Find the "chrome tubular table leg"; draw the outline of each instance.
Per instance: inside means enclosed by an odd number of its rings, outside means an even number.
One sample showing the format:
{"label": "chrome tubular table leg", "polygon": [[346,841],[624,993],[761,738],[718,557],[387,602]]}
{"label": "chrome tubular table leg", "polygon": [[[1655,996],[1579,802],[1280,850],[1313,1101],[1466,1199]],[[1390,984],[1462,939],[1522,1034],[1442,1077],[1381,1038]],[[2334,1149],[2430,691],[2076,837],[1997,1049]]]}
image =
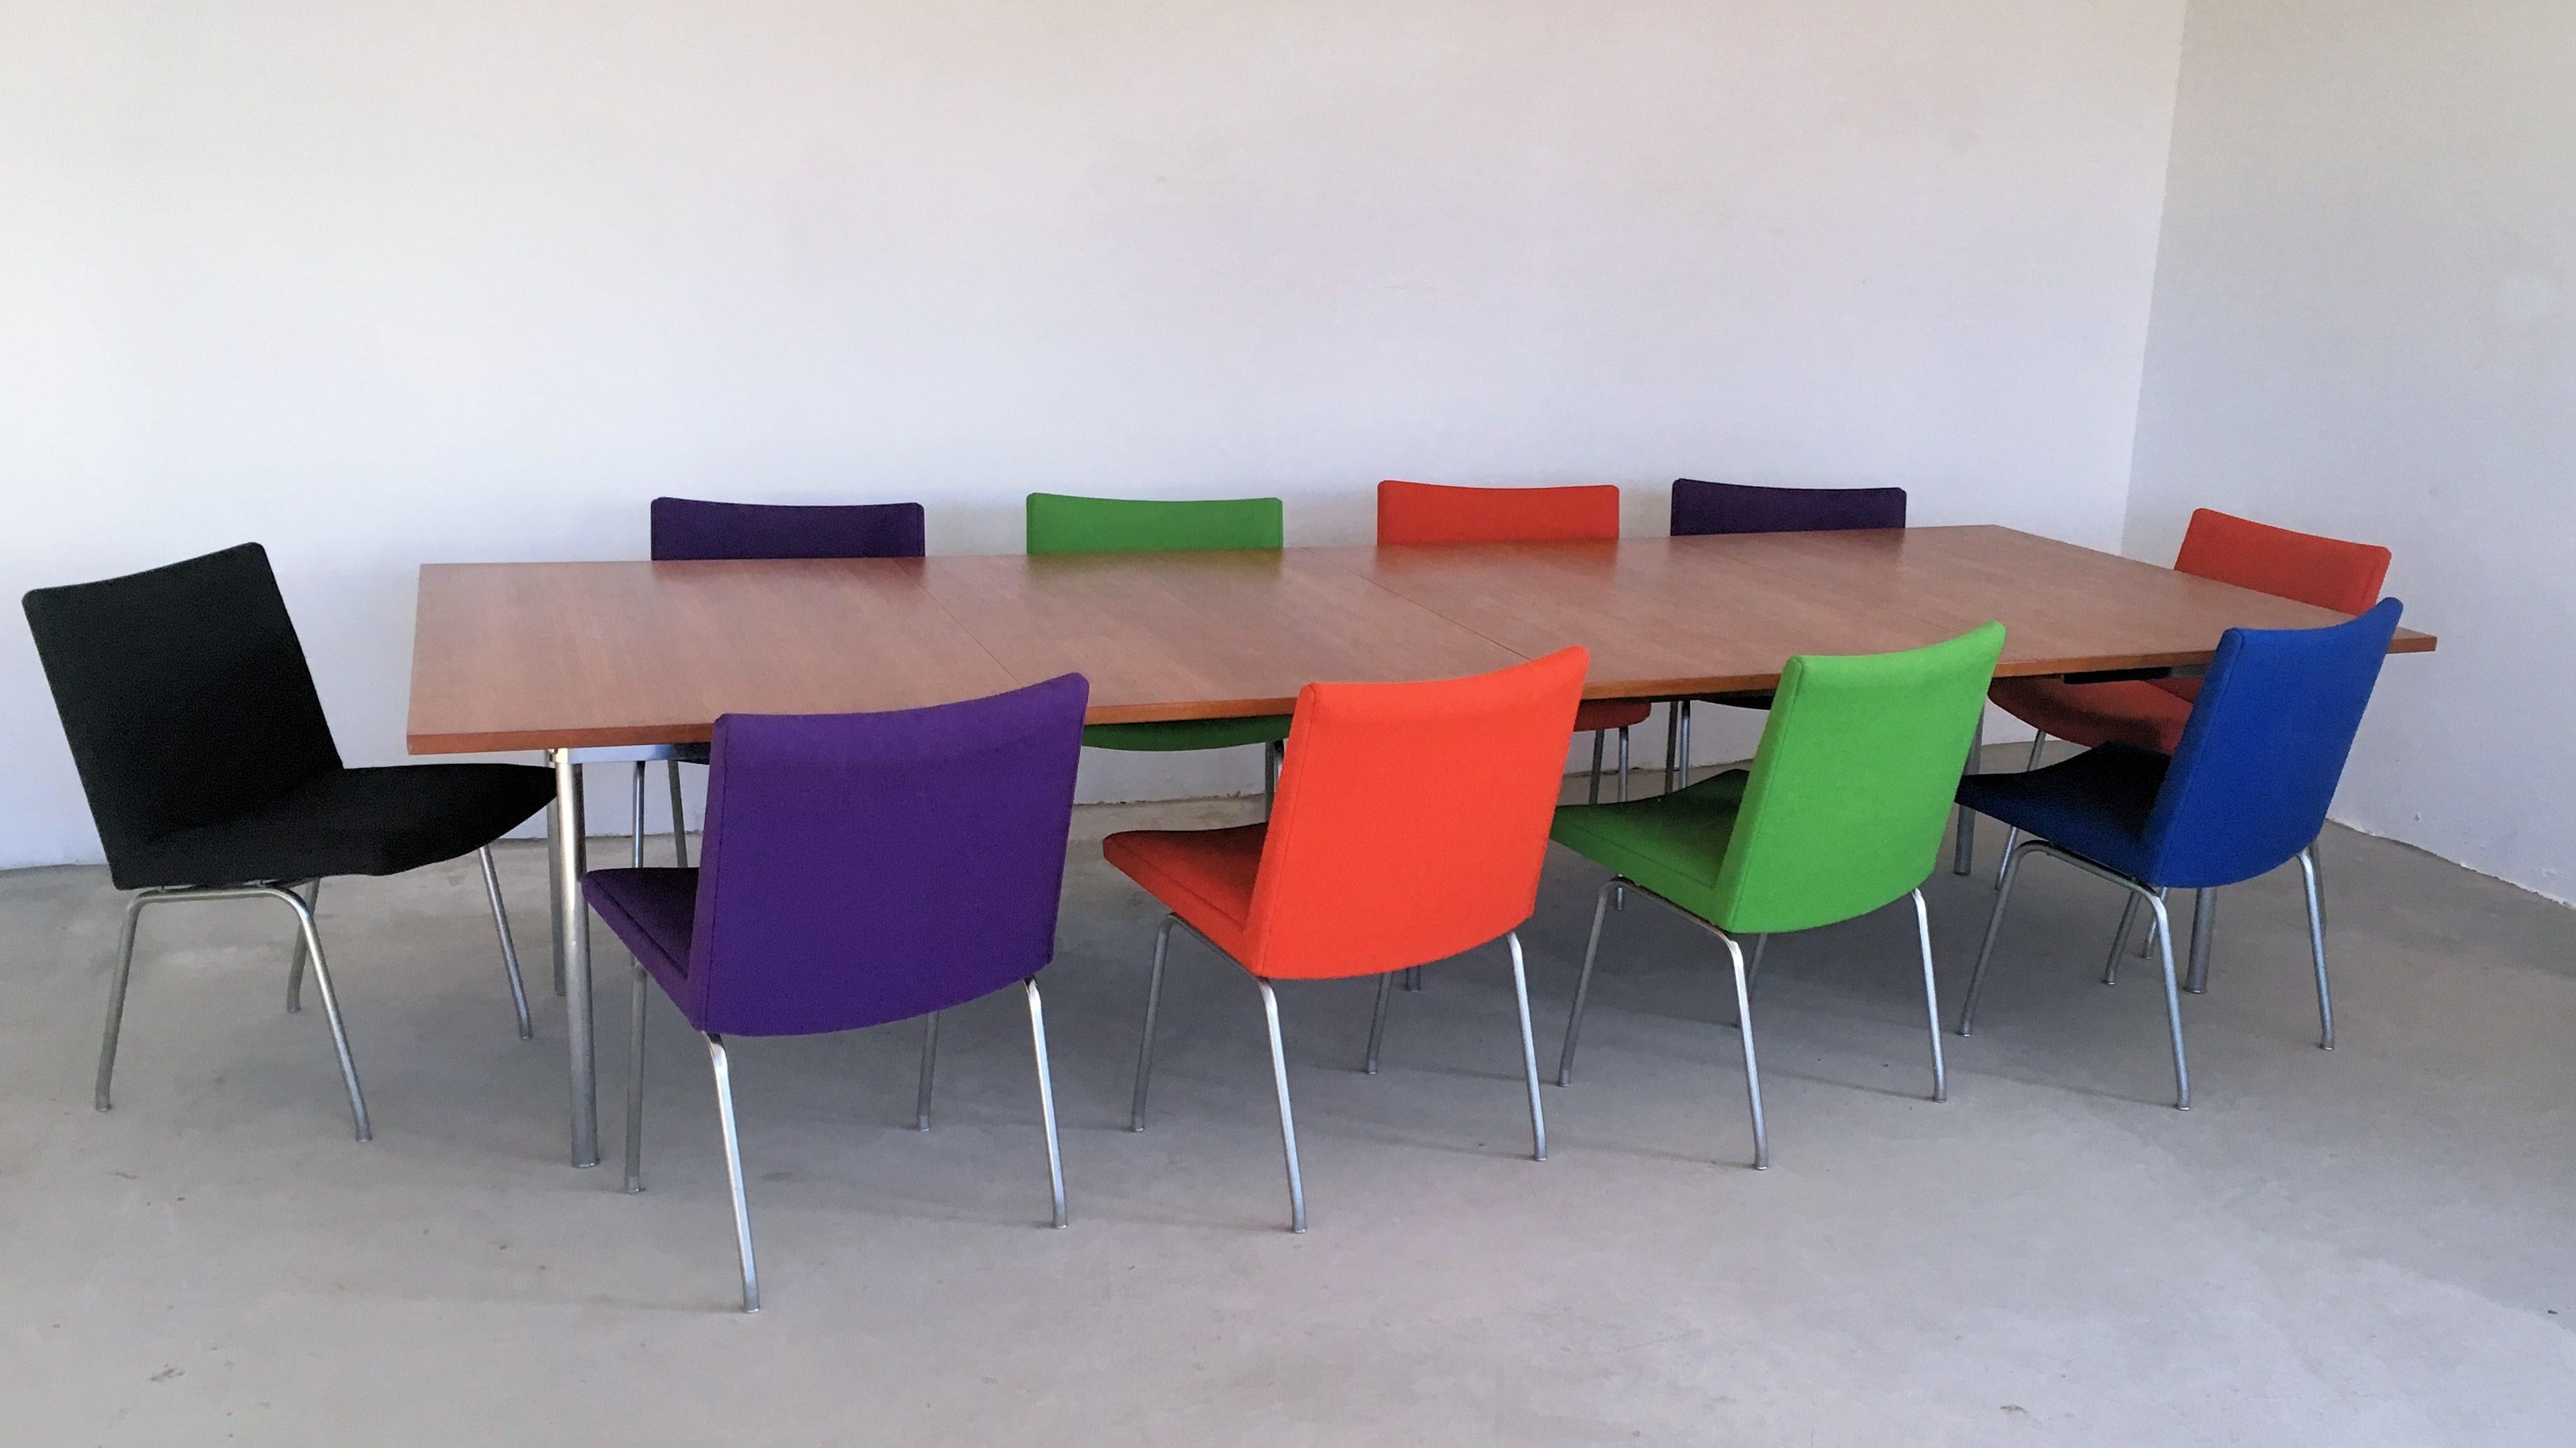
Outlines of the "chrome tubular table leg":
{"label": "chrome tubular table leg", "polygon": [[[1953,873],[1962,876],[1970,874],[1973,866],[1975,813],[1963,804],[1955,808],[1955,833]],[[1963,773],[1971,775],[1981,773],[1983,711],[1981,707]]]}
{"label": "chrome tubular table leg", "polygon": [[2320,1046],[2327,1051],[2335,1048],[2331,996],[2328,978],[2324,934],[2325,928],[2321,885],[2313,845],[2299,857],[2302,868],[2315,972],[2321,1029]]}
{"label": "chrome tubular table leg", "polygon": [[744,1313],[757,1313],[760,1309],[757,1271],[746,1196],[740,1144],[730,1082],[728,1055],[720,1035],[710,1033],[706,1037],[717,1098],[721,1132],[725,1146],[740,1263]]}
{"label": "chrome tubular table leg", "polygon": [[1151,1071],[1155,1027],[1172,929],[1180,923],[1177,916],[1167,914],[1158,927],[1131,1106],[1131,1132],[1142,1132],[1145,1128],[1147,1098]]}
{"label": "chrome tubular table leg", "polygon": [[672,842],[675,866],[688,868],[687,820],[679,760],[674,758],[666,761],[670,800],[672,827]]}
{"label": "chrome tubular table leg", "polygon": [[521,1040],[532,1039],[532,1025],[520,966],[491,847],[487,845],[477,852],[493,915],[507,983],[513,999],[518,1034]]}
{"label": "chrome tubular table leg", "polygon": [[2216,906],[2219,893],[2213,887],[2195,890],[2193,931],[2190,941],[2188,980],[2184,988],[2194,994],[2206,994],[2211,950],[2214,943]]}
{"label": "chrome tubular table leg", "polygon": [[1750,994],[1745,957],[1736,941],[1720,932],[1719,937],[1727,947],[1732,968],[1740,1028],[1739,1037],[1743,1052],[1748,1101],[1755,1146],[1753,1165],[1756,1170],[1766,1170],[1769,1164],[1769,1154],[1760,1089],[1753,1027],[1750,1015]]}
{"label": "chrome tubular table leg", "polygon": [[625,1191],[638,1194],[643,1190],[640,1169],[643,1134],[642,1118],[649,981],[643,967],[639,964],[632,968],[630,1008],[630,1048],[626,1122]]}
{"label": "chrome tubular table leg", "polygon": [[1622,884],[1621,878],[1615,876],[1597,891],[1596,907],[1561,1049],[1559,1067],[1556,1083],[1561,1087],[1568,1085],[1591,980],[1594,971],[1606,913],[1612,895]]}
{"label": "chrome tubular table leg", "polygon": [[1666,703],[1667,744],[1664,771],[1663,792],[1668,794],[1674,791],[1679,758],[1681,703],[1678,699]]}
{"label": "chrome tubular table leg", "polygon": [[1527,987],[1523,951],[1516,932],[1507,933],[1514,983],[1517,1012],[1533,1138],[1533,1160],[1543,1162],[1547,1155],[1545,1123]]}
{"label": "chrome tubular table leg", "polygon": [[1592,745],[1592,757],[1587,802],[1596,805],[1600,802],[1600,793],[1606,743],[1606,731],[1595,730]]}
{"label": "chrome tubular table leg", "polygon": [[[121,1027],[121,1020],[130,979],[139,914],[155,897],[149,893],[139,893],[127,903],[120,931],[117,962],[112,979],[111,992],[95,1083],[94,1106],[100,1113],[111,1110],[111,1082]],[[298,931],[298,952],[302,950],[302,937]]]}
{"label": "chrome tubular table leg", "polygon": [[645,760],[637,760],[632,764],[631,779],[631,844],[630,867],[641,869],[644,864],[645,818],[648,766]]}
{"label": "chrome tubular table leg", "polygon": [[1280,1021],[1274,988],[1268,979],[1256,977],[1264,1008],[1278,1103],[1285,1161],[1292,1211],[1291,1233],[1304,1233],[1307,1229],[1307,1219]]}
{"label": "chrome tubular table leg", "polygon": [[1378,1074],[1381,1048],[1389,1011],[1396,971],[1379,975],[1363,1073],[1370,1075]]}
{"label": "chrome tubular table leg", "polygon": [[925,1016],[925,1027],[920,1059],[917,1104],[916,1131],[928,1132],[931,1128],[933,1087],[939,1020],[939,1013],[935,1011]]}
{"label": "chrome tubular table leg", "polygon": [[[579,766],[569,748],[548,751],[556,775],[557,797],[552,815],[551,866],[557,912],[558,966],[566,1003],[570,1098],[570,1155],[573,1166],[586,1169],[599,1161],[590,961],[586,911],[580,883],[584,867],[584,819]],[[720,1079],[722,1055],[717,1053]]]}
{"label": "chrome tubular table leg", "polygon": [[1042,1118],[1052,1191],[1052,1226],[1063,1229],[1069,1222],[1041,994],[1034,976],[1024,982],[1030,1018]]}
{"label": "chrome tubular table leg", "polygon": [[1623,803],[1629,801],[1630,751],[1630,726],[1621,726],[1618,731],[1618,800]]}
{"label": "chrome tubular table leg", "polygon": [[1939,1102],[1947,1101],[1946,1070],[1941,1039],[1941,1025],[1937,1005],[1937,991],[1927,905],[1919,888],[1911,892],[1917,920],[1933,1081],[1932,1101]]}
{"label": "chrome tubular table leg", "polygon": [[[296,936],[292,954],[286,1004],[287,1013],[293,1014],[301,1011],[300,992],[306,966],[306,945],[300,928]],[[318,913],[318,897],[322,880],[316,877],[311,883],[305,897],[308,909]]]}

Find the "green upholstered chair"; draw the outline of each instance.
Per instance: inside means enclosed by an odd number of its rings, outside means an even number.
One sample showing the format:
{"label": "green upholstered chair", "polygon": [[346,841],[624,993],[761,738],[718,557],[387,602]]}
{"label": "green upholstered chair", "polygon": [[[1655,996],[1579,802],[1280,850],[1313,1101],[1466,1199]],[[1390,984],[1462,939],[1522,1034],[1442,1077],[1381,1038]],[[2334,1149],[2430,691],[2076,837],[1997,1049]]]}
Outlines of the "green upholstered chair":
{"label": "green upholstered chair", "polygon": [[[1750,1010],[1750,979],[1768,935],[1835,925],[1911,896],[1917,918],[1935,1101],[1947,1099],[1926,905],[1918,888],[1936,867],[1947,816],[2005,636],[2001,623],[1989,623],[1956,638],[1919,649],[1871,656],[1798,656],[1787,662],[1751,769],[1731,771],[1675,792],[1629,803],[1563,807],[1555,815],[1553,839],[1616,872],[1600,891],[1561,1056],[1558,1085],[1567,1083],[1612,890],[1625,884],[1666,903],[1719,937],[1732,964],[1758,1170],[1769,1163]],[[1737,941],[1754,937],[1753,966]]]}
{"label": "green upholstered chair", "polygon": [[[1026,550],[1030,555],[1277,549],[1284,547],[1284,506],[1279,498],[1203,500],[1130,500],[1033,493],[1026,498]],[[1147,752],[1195,751],[1257,744],[1265,746],[1265,780],[1275,783],[1277,746],[1287,737],[1290,719],[1284,716],[1097,725],[1085,727],[1082,741],[1088,747]]]}

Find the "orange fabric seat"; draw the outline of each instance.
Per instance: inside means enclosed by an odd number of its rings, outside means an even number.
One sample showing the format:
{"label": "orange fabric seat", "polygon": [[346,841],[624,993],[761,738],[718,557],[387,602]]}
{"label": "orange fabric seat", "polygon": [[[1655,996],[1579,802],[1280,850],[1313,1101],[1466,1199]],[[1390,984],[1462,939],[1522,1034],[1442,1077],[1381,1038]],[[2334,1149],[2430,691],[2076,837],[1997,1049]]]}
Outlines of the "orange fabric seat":
{"label": "orange fabric seat", "polygon": [[1102,845],[1105,858],[1218,948],[1239,961],[1251,952],[1247,936],[1257,872],[1268,832],[1267,822],[1226,829],[1122,832],[1108,836]]}
{"label": "orange fabric seat", "polygon": [[[2193,512],[2174,566],[2178,571],[2356,616],[2376,605],[2392,556],[2388,549],[2284,529],[2204,508]],[[2050,678],[1998,679],[1989,693],[1994,703],[2042,732],[2085,747],[2120,742],[2172,754],[2199,688],[2197,679],[2076,683]]]}

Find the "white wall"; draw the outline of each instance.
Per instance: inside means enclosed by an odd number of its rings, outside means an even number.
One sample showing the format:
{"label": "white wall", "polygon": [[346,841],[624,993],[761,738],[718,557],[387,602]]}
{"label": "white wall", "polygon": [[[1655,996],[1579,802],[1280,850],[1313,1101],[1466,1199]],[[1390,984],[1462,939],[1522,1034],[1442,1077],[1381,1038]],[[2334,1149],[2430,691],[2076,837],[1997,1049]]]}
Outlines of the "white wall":
{"label": "white wall", "polygon": [[2408,623],[2443,636],[2439,654],[2391,660],[2337,805],[2339,817],[2565,900],[2576,891],[2576,353],[2576,4],[2544,0],[2192,0],[2126,546],[2138,556],[2168,560],[2192,506],[2207,504],[2299,528],[2383,542],[2395,551],[2389,591],[2408,602]]}
{"label": "white wall", "polygon": [[[1612,481],[1635,488],[1631,527],[1652,532],[1673,475],[1910,486],[1922,521],[2004,521],[2107,548],[2120,539],[2180,33],[2182,0],[1678,0],[1578,7],[1555,0],[904,0],[659,4],[535,0],[202,7],[0,1],[0,590],[109,575],[254,537],[271,546],[345,752],[358,763],[401,757],[413,569],[420,561],[640,556],[646,498],[663,491],[781,500],[923,498],[939,551],[1016,549],[1021,492],[1287,493],[1292,542],[1363,539],[1374,480]],[[22,627],[0,627],[0,865],[94,857],[97,848]],[[1251,783],[1248,763],[1162,762],[1168,775],[1095,777],[1104,793]]]}

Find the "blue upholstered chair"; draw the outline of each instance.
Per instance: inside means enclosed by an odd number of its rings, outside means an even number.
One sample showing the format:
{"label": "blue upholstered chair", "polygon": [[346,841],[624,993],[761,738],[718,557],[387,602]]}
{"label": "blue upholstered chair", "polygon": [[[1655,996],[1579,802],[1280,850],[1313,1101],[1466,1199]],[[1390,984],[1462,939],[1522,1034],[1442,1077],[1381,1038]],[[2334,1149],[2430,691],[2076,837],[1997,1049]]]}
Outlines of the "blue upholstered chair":
{"label": "blue upholstered chair", "polygon": [[2020,774],[1971,775],[1960,785],[1959,802],[2024,834],[2009,855],[1962,1013],[1959,1034],[1968,1036],[2018,865],[2032,852],[2046,853],[2122,886],[2131,894],[2104,979],[2113,983],[2122,941],[2141,906],[2153,912],[2161,954],[2178,1108],[2188,1109],[2190,1097],[2171,936],[2164,900],[2167,890],[2215,888],[2250,880],[2296,858],[2304,873],[2323,1047],[2333,1048],[2332,1011],[2312,843],[2320,831],[2400,616],[2401,603],[2391,598],[2346,623],[2309,630],[2230,630],[2224,635],[2172,756],[2114,742],[2055,765]]}

